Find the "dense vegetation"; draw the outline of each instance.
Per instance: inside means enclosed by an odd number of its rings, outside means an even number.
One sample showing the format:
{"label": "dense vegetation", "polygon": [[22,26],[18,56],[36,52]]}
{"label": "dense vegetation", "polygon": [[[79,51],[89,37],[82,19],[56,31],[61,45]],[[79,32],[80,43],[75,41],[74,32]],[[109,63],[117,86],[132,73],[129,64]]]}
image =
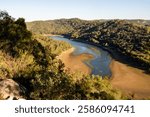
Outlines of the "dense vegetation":
{"label": "dense vegetation", "polygon": [[[26,88],[26,96],[23,98],[30,99],[123,99],[121,92],[117,90],[112,88],[108,81],[100,76],[88,75],[86,76],[82,74],[78,73],[71,74],[64,70],[64,65],[61,61],[55,58],[63,51],[71,47],[68,43],[63,42],[59,41],[55,41],[47,37],[44,37],[40,35],[32,35],[27,29],[24,19],[20,18],[16,20],[10,16],[9,16],[7,12],[1,11],[0,14],[0,79],[12,79]],[[81,80],[76,80],[79,76]]]}
{"label": "dense vegetation", "polygon": [[[115,50],[111,53],[115,52],[121,55],[120,59],[121,58],[125,58],[125,61],[129,60],[129,62],[149,72],[150,72],[150,22],[145,20],[104,20],[86,21],[78,19],[73,19],[67,20],[69,19],[64,19],[62,20],[58,20],[37,22],[33,22],[27,23],[29,30],[30,30],[35,33],[39,33],[39,28],[35,28],[35,26],[38,27],[39,25],[43,27],[41,28],[40,29],[40,33],[49,34],[47,33],[58,34],[62,34],[69,37],[70,38],[77,39],[75,40],[86,42],[107,48],[109,50]],[[47,25],[49,24],[53,23],[52,24],[54,25]],[[57,29],[57,32],[54,30]],[[44,24],[46,25],[41,25]]]}
{"label": "dense vegetation", "polygon": [[91,27],[89,26],[94,24],[93,23],[96,25],[100,23],[101,22],[103,22],[103,20],[101,21],[93,21],[95,22],[91,21],[81,20],[77,18],[74,18],[70,19],[63,19],[43,21],[41,21],[27,22],[27,26],[30,31],[37,34],[37,33],[40,34],[67,34],[73,32],[77,29],[78,29],[82,26]]}
{"label": "dense vegetation", "polygon": [[137,63],[137,60],[141,66],[150,71],[150,34],[147,29],[143,26],[141,26],[127,22],[128,21],[113,20],[115,21],[111,21],[105,22],[99,25],[91,27],[90,29],[81,28],[79,31],[71,33],[71,35],[70,35],[72,38],[81,39],[85,40],[89,42],[95,43],[98,45],[102,45],[103,47],[112,48],[109,50],[115,50],[123,55],[125,55],[129,57],[134,59]]}

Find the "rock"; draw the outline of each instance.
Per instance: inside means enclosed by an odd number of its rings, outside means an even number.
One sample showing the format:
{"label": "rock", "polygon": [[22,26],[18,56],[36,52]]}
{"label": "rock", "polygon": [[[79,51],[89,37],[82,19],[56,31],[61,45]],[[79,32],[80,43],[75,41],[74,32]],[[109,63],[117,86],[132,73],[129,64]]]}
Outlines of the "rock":
{"label": "rock", "polygon": [[24,97],[26,90],[25,88],[14,81],[15,80],[9,79],[0,79],[0,94],[2,99],[13,100],[24,99]]}

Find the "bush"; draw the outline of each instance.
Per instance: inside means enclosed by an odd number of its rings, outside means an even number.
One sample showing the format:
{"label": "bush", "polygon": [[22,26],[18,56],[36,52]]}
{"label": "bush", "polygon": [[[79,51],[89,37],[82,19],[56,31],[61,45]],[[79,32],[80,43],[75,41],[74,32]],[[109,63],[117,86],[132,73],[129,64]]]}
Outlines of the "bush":
{"label": "bush", "polygon": [[108,81],[103,79],[99,76],[87,76],[83,78],[79,81],[73,81],[74,77],[68,75],[64,73],[63,74],[52,77],[49,76],[36,79],[32,81],[34,89],[34,90],[30,95],[32,99],[63,99],[84,100],[89,100],[102,99],[100,100],[124,99],[122,93],[119,91],[115,89],[113,89]]}

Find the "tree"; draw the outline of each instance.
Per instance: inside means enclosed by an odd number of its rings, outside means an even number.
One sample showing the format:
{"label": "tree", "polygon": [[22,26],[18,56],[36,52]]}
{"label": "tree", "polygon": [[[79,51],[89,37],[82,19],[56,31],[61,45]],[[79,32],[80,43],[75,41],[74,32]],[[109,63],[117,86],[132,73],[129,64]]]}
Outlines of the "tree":
{"label": "tree", "polygon": [[[15,21],[15,19],[10,16],[9,15],[6,11],[0,11],[0,35],[1,45],[0,47],[3,47],[4,50],[8,52],[9,52],[10,55],[14,56],[19,54],[22,50],[26,49],[28,50],[30,44],[28,43],[31,42],[31,36],[32,36],[31,32],[27,30],[26,24],[24,19],[22,18],[20,18]],[[21,46],[21,45],[25,45],[26,46]],[[7,43],[7,44],[4,43],[8,42]]]}

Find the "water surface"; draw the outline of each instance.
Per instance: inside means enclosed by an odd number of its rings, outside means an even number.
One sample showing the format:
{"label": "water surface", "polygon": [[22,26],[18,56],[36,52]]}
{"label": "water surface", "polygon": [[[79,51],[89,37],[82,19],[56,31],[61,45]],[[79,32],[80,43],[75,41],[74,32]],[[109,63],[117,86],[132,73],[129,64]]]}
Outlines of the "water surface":
{"label": "water surface", "polygon": [[75,42],[77,41],[70,40],[67,38],[66,38],[59,36],[52,36],[51,38],[56,40],[60,40],[65,41],[71,44],[75,49],[76,50],[72,53],[75,55],[78,55],[86,53],[89,54],[93,55],[93,59],[87,60],[84,61],[84,63],[88,65],[92,70],[92,74],[96,75],[107,76],[111,76],[111,72],[109,66],[109,65],[111,61],[111,57],[109,53],[108,52],[101,49],[95,46],[80,42]]}

